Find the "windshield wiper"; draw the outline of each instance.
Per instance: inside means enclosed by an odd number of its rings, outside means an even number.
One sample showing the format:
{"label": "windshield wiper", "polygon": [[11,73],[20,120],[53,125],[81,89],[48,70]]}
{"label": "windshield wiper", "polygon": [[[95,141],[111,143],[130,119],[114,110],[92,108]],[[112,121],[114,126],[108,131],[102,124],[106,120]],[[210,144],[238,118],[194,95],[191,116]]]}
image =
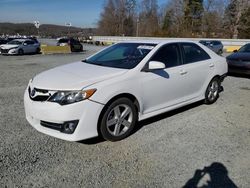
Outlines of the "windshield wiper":
{"label": "windshield wiper", "polygon": [[102,66],[103,64],[102,63],[98,63],[90,61],[86,59],[82,60],[82,62],[89,64],[95,65],[99,65]]}

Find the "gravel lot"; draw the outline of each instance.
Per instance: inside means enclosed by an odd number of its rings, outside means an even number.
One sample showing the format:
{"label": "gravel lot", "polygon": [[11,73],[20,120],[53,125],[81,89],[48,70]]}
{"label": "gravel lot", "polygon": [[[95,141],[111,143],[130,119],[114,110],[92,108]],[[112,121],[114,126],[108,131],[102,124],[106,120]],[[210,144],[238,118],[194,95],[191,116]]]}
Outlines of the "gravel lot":
{"label": "gravel lot", "polygon": [[233,187],[233,185],[246,188],[250,188],[250,79],[237,77],[227,77],[223,84],[224,90],[216,104],[209,106],[199,103],[168,113],[141,122],[136,132],[128,138],[122,141],[114,143],[104,141],[100,139],[93,139],[81,142],[67,142],[47,136],[36,131],[26,122],[24,113],[23,100],[23,94],[29,79],[40,72],[56,66],[83,59],[102,47],[84,46],[88,50],[81,54],[16,56],[0,56],[0,163],[0,187],[126,187],[165,187],[178,188],[187,185],[192,185],[202,186],[210,178],[210,187],[218,187],[220,183],[226,187]]}

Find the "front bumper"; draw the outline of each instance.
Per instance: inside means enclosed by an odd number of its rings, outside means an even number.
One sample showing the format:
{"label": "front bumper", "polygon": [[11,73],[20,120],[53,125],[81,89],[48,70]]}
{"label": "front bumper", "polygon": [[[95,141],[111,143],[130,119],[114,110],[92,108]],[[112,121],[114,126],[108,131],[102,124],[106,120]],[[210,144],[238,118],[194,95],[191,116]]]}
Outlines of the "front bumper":
{"label": "front bumper", "polygon": [[[38,131],[51,136],[61,139],[69,141],[78,141],[98,136],[97,126],[98,122],[98,119],[102,109],[103,109],[103,105],[98,103],[87,100],[69,105],[62,106],[56,103],[48,102],[42,102],[32,101],[29,96],[27,88],[24,95],[24,103],[26,118],[29,123]],[[62,124],[65,122],[71,121],[74,120],[80,120],[73,134],[66,134],[54,129],[48,128],[41,125],[41,121],[57,123],[58,124]]]}
{"label": "front bumper", "polygon": [[241,67],[229,66],[228,72],[231,73],[239,74],[250,75],[250,69],[249,68]]}
{"label": "front bumper", "polygon": [[14,55],[18,54],[18,50],[16,49],[0,49],[0,54],[5,55]]}

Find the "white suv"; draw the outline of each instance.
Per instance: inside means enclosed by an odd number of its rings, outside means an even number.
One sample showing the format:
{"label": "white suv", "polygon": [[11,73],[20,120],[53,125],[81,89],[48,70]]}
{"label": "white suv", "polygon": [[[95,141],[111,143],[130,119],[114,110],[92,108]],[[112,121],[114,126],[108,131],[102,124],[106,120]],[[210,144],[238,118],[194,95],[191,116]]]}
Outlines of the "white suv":
{"label": "white suv", "polygon": [[130,135],[137,122],[144,119],[202,100],[207,104],[211,104],[215,102],[219,96],[221,90],[221,84],[227,72],[227,64],[225,58],[219,56],[199,43],[178,41],[152,42],[139,41],[137,42],[127,42],[119,43],[109,47],[85,60],[55,68],[42,73],[33,78],[29,83],[24,96],[24,100],[26,116],[29,123],[40,132],[62,139],[70,141],[77,141],[94,137],[99,135],[103,137],[107,140],[114,141],[120,140]]}

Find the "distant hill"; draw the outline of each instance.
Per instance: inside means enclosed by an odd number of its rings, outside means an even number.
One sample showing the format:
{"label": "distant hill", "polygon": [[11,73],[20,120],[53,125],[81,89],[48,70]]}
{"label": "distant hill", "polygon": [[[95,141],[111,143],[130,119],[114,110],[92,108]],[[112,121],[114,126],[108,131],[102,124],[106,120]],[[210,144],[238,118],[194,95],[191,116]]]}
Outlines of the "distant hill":
{"label": "distant hill", "polygon": [[[86,28],[70,27],[48,24],[44,24],[40,26],[39,30],[40,36],[47,37],[55,38],[63,36],[69,36],[67,35],[74,36],[86,36],[95,35],[97,30],[96,28]],[[0,35],[4,34],[13,35],[19,34],[20,35],[38,35],[38,32],[34,25],[35,24],[27,23],[0,23]]]}

